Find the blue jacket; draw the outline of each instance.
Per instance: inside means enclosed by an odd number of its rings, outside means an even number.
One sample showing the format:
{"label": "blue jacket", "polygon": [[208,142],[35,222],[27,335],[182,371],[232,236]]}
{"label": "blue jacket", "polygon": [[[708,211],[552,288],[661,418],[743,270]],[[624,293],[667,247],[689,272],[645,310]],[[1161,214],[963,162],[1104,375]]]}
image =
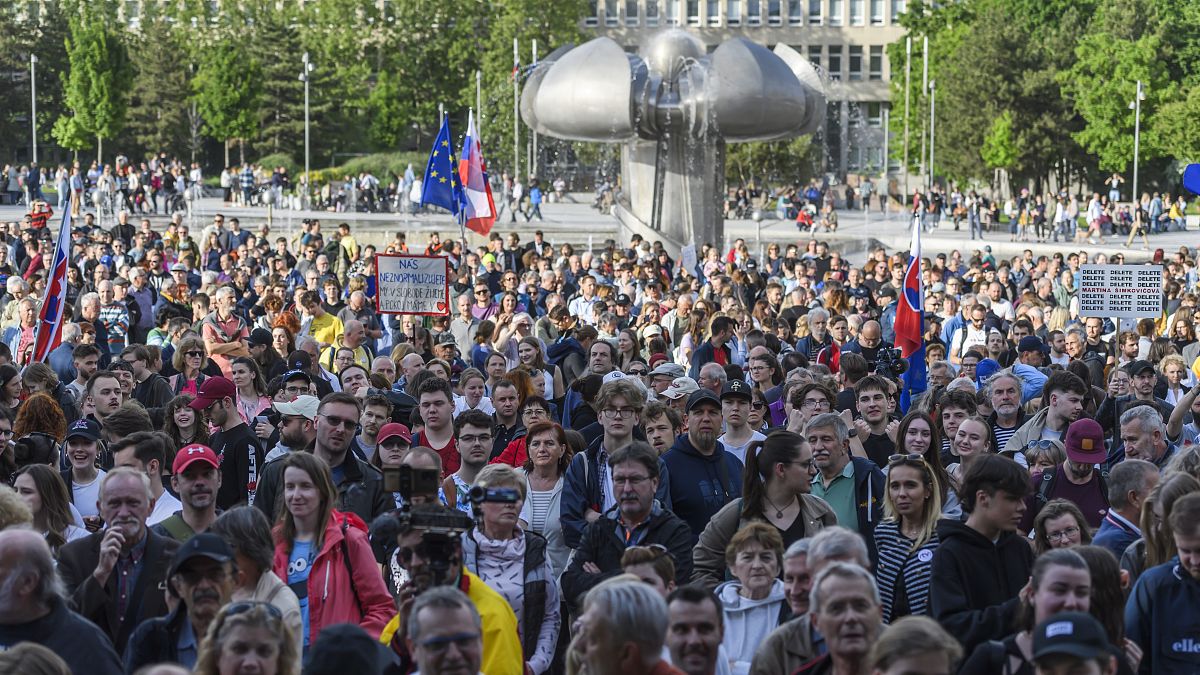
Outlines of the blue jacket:
{"label": "blue jacket", "polygon": [[795,351],[809,358],[810,353],[819,352],[820,348],[832,345],[833,341],[831,335],[826,333],[824,340],[817,345],[817,349],[812,349],[815,339],[811,334],[797,340],[795,347]]}
{"label": "blue jacket", "polygon": [[691,444],[687,433],[677,437],[672,447],[661,457],[670,473],[672,502],[671,507],[674,513],[688,524],[692,532],[692,544],[695,545],[700,535],[713,516],[729,502],[741,496],[743,465],[736,456],[726,451],[722,443],[716,441],[716,450],[709,456],[703,455]]}
{"label": "blue jacket", "polygon": [[1141,537],[1140,533],[1130,528],[1128,524],[1113,517],[1114,513],[1110,510],[1101,523],[1093,539],[1092,544],[1108,549],[1119,560],[1128,546]]}
{"label": "blue jacket", "polygon": [[[602,436],[591,443],[587,450],[574,456],[565,474],[561,500],[560,521],[566,545],[573,549],[579,548],[582,536],[587,523],[584,514],[589,508],[600,513],[604,513],[602,492],[598,478],[600,474],[599,460],[600,446],[603,440]],[[666,509],[671,509],[670,486],[670,477],[666,466],[660,457],[659,462],[659,484],[656,494],[657,501]],[[610,469],[605,466],[605,475],[612,477]]]}
{"label": "blue jacket", "polygon": [[[716,362],[715,355],[716,349],[710,340],[705,340],[702,344],[695,348],[691,356],[690,367],[688,374],[690,378],[698,380],[700,369],[709,362]],[[725,364],[733,363],[732,349],[731,351],[728,346],[723,346],[719,348],[726,354]]]}
{"label": "blue jacket", "polygon": [[67,342],[63,342],[48,354],[48,364],[53,369],[61,383],[68,384],[76,379],[77,375],[77,371],[73,364],[73,359],[74,345]]}
{"label": "blue jacket", "polygon": [[1141,574],[1128,599],[1125,610],[1126,637],[1137,643],[1145,653],[1137,671],[1143,675],[1191,675],[1200,671],[1200,582],[1183,569],[1177,557],[1169,562],[1152,568]]}

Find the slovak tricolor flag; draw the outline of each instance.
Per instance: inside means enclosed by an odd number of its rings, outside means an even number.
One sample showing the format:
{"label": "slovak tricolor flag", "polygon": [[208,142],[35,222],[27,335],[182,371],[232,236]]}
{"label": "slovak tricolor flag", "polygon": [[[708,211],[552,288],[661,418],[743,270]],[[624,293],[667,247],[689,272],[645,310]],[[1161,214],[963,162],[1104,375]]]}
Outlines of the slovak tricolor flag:
{"label": "slovak tricolor flag", "polygon": [[909,263],[905,273],[903,289],[898,302],[894,326],[896,346],[909,364],[902,376],[902,388],[900,402],[901,410],[907,412],[913,397],[925,391],[927,387],[924,336],[923,294],[921,272],[920,223],[914,219]]}
{"label": "slovak tricolor flag", "polygon": [[486,166],[472,110],[470,111],[467,131],[459,157],[459,176],[462,186],[462,217],[466,227],[481,235],[489,235],[497,215],[488,179]]}
{"label": "slovak tricolor flag", "polygon": [[65,322],[67,293],[67,278],[68,260],[71,249],[70,237],[72,228],[71,211],[68,207],[64,211],[53,260],[48,279],[46,293],[41,306],[33,353],[30,362],[45,362],[50,352],[60,345],[63,326]]}

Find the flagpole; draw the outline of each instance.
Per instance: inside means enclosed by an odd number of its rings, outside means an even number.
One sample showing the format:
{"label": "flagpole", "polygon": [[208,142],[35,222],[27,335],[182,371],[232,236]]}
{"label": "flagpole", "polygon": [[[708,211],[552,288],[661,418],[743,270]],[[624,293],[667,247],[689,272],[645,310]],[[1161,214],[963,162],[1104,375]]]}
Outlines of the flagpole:
{"label": "flagpole", "polygon": [[[531,156],[530,175],[532,177],[537,175],[538,159],[538,135],[534,128],[531,132],[532,153]],[[536,38],[532,42],[532,67],[536,68],[538,60],[538,44]]]}
{"label": "flagpole", "polygon": [[513,175],[515,180],[520,180],[519,161],[520,150],[519,147],[519,135],[518,116],[519,100],[519,47],[518,38],[514,37],[513,42],[514,71],[513,80],[513,138],[514,160]]}
{"label": "flagpole", "polygon": [[[34,349],[31,362],[40,362],[45,360],[52,349],[58,345],[51,345],[55,335],[51,335],[43,354],[38,353],[43,330],[47,324],[45,314],[49,299],[49,295],[55,288],[55,274],[58,268],[59,254],[69,255],[70,246],[70,230],[72,226],[71,209],[66,207],[63,213],[59,233],[56,239],[55,250],[52,260],[53,267],[49,270],[50,274],[39,310],[39,319],[34,341]],[[58,306],[59,315],[58,324],[62,326],[66,308],[60,299]],[[65,238],[67,242],[67,252],[63,253],[60,249]],[[13,355],[13,359],[19,359],[21,354]],[[65,274],[60,283],[66,283]]]}
{"label": "flagpole", "polygon": [[[465,225],[465,221],[466,215],[464,206],[460,203],[460,207],[456,215],[456,219],[460,227],[460,234],[462,245],[462,250],[461,257],[465,258],[467,251],[467,243]],[[468,135],[470,134],[471,124],[473,120],[473,110],[469,109]],[[460,183],[460,189],[465,191],[466,187],[465,181],[462,181],[462,176],[460,171],[459,175]],[[461,162],[468,159],[460,156],[459,161]],[[458,172],[458,167],[454,167],[454,171]],[[469,150],[464,147],[463,150]]]}

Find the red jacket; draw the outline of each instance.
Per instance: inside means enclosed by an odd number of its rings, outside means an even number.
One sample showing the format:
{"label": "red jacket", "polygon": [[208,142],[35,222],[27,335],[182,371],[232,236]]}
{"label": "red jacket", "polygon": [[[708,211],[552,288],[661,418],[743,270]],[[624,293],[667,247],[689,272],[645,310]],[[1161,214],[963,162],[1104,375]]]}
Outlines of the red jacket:
{"label": "red jacket", "polygon": [[526,443],[526,436],[522,437],[511,442],[500,455],[490,461],[489,464],[497,464],[501,463],[506,464],[518,469],[522,469],[528,457]]}
{"label": "red jacket", "polygon": [[[380,567],[375,560],[364,525],[357,516],[334,511],[325,532],[323,545],[313,564],[308,579],[309,629],[310,643],[315,643],[318,635],[324,627],[340,623],[354,623],[366,630],[374,639],[378,639],[384,627],[396,613],[395,605],[384,583]],[[286,583],[289,558],[288,544],[277,535],[273,571]],[[345,563],[344,551],[349,553],[350,566]],[[353,569],[353,586],[349,570]]]}

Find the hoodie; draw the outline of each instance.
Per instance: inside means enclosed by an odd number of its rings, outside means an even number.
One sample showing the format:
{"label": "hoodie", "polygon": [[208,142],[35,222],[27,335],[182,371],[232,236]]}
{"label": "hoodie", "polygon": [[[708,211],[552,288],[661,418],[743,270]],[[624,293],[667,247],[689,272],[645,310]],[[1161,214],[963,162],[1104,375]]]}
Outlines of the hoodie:
{"label": "hoodie", "polygon": [[690,442],[688,434],[678,436],[672,448],[661,457],[669,473],[671,504],[672,511],[687,523],[691,529],[693,547],[714,515],[728,503],[741,496],[742,476],[742,464],[735,455],[726,451],[722,443],[716,442],[714,452],[707,456],[699,452]]}
{"label": "hoodie", "polygon": [[783,583],[776,578],[765,599],[753,600],[740,595],[741,582],[735,580],[719,584],[715,592],[722,605],[724,617],[724,636],[722,644],[731,663],[733,675],[747,675],[756,652],[764,639],[790,617],[790,607],[786,602]]}
{"label": "hoodie", "polygon": [[1144,654],[1138,672],[1144,675],[1154,674],[1179,675],[1197,673],[1200,668],[1200,581],[1192,577],[1180,564],[1177,557],[1166,563],[1145,571],[1137,581],[1126,604],[1125,617],[1128,638],[1140,645]]}
{"label": "hoodie", "polygon": [[933,555],[931,574],[930,603],[931,616],[958,638],[967,653],[986,640],[998,640],[1010,633],[1020,604],[1018,593],[1030,577],[1034,555],[1028,543],[1012,532],[1003,532],[995,543],[963,522],[942,520],[937,525],[936,532],[941,543]]}

